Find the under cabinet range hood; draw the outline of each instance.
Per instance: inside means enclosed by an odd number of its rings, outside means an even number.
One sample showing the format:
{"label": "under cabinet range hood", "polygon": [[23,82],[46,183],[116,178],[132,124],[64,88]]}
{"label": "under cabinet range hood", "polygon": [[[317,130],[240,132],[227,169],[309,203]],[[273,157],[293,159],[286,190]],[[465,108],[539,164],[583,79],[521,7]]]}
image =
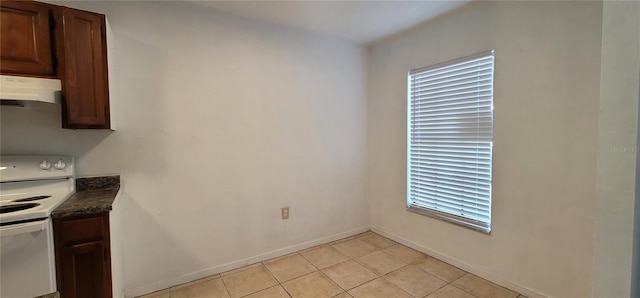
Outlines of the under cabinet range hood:
{"label": "under cabinet range hood", "polygon": [[23,105],[24,102],[34,102],[61,103],[61,80],[56,79],[28,77],[4,75],[0,75],[0,97],[3,105]]}

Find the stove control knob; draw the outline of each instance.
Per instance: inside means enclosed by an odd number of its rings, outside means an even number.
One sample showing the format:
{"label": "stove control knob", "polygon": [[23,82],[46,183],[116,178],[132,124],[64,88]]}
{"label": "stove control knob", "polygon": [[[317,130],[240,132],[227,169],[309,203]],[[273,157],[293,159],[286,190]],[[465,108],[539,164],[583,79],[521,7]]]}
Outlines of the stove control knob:
{"label": "stove control knob", "polygon": [[58,170],[63,170],[66,166],[65,162],[64,161],[60,159],[61,160],[59,160],[54,164],[54,168]]}
{"label": "stove control knob", "polygon": [[48,160],[44,160],[39,164],[39,168],[43,170],[48,170],[50,169],[52,165],[51,164]]}

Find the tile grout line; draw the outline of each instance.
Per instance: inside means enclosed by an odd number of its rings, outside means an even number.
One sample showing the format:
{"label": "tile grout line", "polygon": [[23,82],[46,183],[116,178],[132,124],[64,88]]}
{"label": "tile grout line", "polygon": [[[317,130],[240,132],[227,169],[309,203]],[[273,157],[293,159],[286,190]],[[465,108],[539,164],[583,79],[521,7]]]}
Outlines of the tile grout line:
{"label": "tile grout line", "polygon": [[[417,266],[414,266],[417,268],[426,273],[443,281],[447,283],[447,284],[451,283],[456,280],[467,274],[468,272],[459,268],[449,264],[445,262],[442,262],[448,265],[458,269],[466,273],[458,277],[452,281],[450,282],[446,280],[445,279],[435,275]],[[441,262],[439,259],[431,257],[431,256],[424,254],[428,257],[419,260],[411,264],[415,264],[420,261],[424,260],[428,258],[432,258]]]}
{"label": "tile grout line", "polygon": [[[231,295],[228,288],[221,275],[220,274],[220,279],[222,282],[226,292],[227,292],[228,297],[231,297]],[[170,296],[169,298],[171,298]]]}
{"label": "tile grout line", "polygon": [[305,258],[301,253],[297,252],[294,252],[299,256],[305,261],[315,268],[317,272],[321,270],[310,261]]}
{"label": "tile grout line", "polygon": [[[408,262],[386,251],[386,250],[397,245],[405,246],[400,243],[396,242],[374,232],[370,230],[365,232],[345,238],[326,243],[320,244],[313,247],[291,252],[288,257],[298,256],[314,268],[314,271],[280,282],[265,263],[273,260],[287,257],[287,255],[271,258],[271,259],[246,265],[242,267],[230,270],[203,278],[220,278],[223,285],[228,296],[231,297],[231,293],[224,280],[222,274],[236,270],[238,271],[225,276],[238,274],[252,268],[262,266],[264,267],[276,284],[247,294],[241,297],[245,297],[275,287],[281,287],[290,298],[294,297],[282,284],[290,281],[318,272],[341,289],[343,291],[331,297],[335,297],[344,294],[350,295],[348,291],[352,290],[377,279],[383,279],[398,289],[412,297],[416,297],[391,281],[386,278],[391,274],[412,266],[429,275],[444,282],[445,284],[425,295],[424,298],[437,292],[449,285],[470,295],[477,298],[482,298],[454,284],[458,280],[471,273],[466,271],[424,253],[422,253],[425,257],[412,262]],[[373,273],[376,277],[356,285],[348,289],[344,288],[326,274],[323,270],[348,262],[352,261]],[[361,263],[358,259],[377,252],[381,252],[386,255],[401,261],[404,265],[385,274],[378,274],[365,264]],[[329,246],[348,259],[325,267],[321,269],[303,255],[302,251],[312,252]],[[450,282],[423,269],[416,265],[420,262],[430,258],[436,260],[465,273]],[[334,246],[352,240],[358,240],[376,249],[357,257],[350,257]],[[386,246],[380,246],[361,239],[361,238],[372,235],[378,236],[391,241],[393,244]],[[173,297],[173,288],[183,285],[188,283],[184,283],[166,289],[169,298]],[[522,296],[519,292],[511,291],[516,294],[515,298]]]}
{"label": "tile grout line", "polygon": [[466,290],[459,287],[452,283],[454,282],[465,276],[470,273],[467,272],[458,278],[450,282],[449,285],[450,285],[471,295],[475,297],[479,298],[481,298],[476,295]]}
{"label": "tile grout line", "polygon": [[[347,290],[346,290],[339,285],[336,281],[331,278],[324,272],[318,267],[310,261],[305,258],[301,253],[297,252],[296,253],[315,268],[316,268],[316,271],[313,272],[320,272],[331,281],[337,285],[338,287],[342,289],[345,294]],[[350,260],[348,260],[329,266],[325,267],[324,269],[343,263],[348,261]],[[338,294],[331,297],[334,297],[339,295],[343,293],[340,293]],[[292,297],[291,294],[290,297]]]}
{"label": "tile grout line", "polygon": [[[346,292],[350,290],[354,289],[369,282],[381,277],[376,274],[376,273],[363,266],[366,269],[372,272],[376,277],[372,279],[356,285],[348,289],[344,289],[343,287],[338,284],[339,288],[340,287]],[[352,261],[353,261],[362,266],[362,265],[358,263],[354,260],[349,260]],[[337,284],[337,282],[329,277],[329,278]],[[342,264],[341,262],[340,264]],[[336,265],[338,265],[337,263]]]}
{"label": "tile grout line", "polygon": [[[290,298],[292,297],[292,296],[286,288],[286,287],[283,286],[282,282],[280,282],[280,280],[275,277],[275,276],[268,267],[264,263],[265,261],[262,262],[262,264],[266,269],[274,278],[275,279],[277,284],[276,286],[280,286]],[[291,254],[297,254],[297,252],[295,252]],[[277,258],[272,258],[271,260]],[[269,260],[265,260],[268,261],[270,261]],[[291,280],[293,280],[292,278]]]}
{"label": "tile grout line", "polygon": [[311,261],[304,257],[304,255],[300,254],[302,258],[309,262],[311,264],[319,270],[317,271],[320,271],[333,266],[352,260],[352,258],[348,256],[341,252],[331,245],[326,245],[331,247],[337,251],[341,254],[348,258],[348,260],[342,261],[338,263],[330,265],[321,269],[312,263]]}

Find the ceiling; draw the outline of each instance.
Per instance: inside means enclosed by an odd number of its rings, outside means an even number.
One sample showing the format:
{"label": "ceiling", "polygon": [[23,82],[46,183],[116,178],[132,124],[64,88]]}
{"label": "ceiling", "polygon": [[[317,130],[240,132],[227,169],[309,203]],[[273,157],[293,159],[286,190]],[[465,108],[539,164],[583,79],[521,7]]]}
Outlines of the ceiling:
{"label": "ceiling", "polygon": [[367,45],[421,23],[467,3],[472,0],[428,1],[306,1],[302,0],[284,1],[207,1],[185,0],[192,3],[225,12],[234,15],[333,36],[357,43]]}

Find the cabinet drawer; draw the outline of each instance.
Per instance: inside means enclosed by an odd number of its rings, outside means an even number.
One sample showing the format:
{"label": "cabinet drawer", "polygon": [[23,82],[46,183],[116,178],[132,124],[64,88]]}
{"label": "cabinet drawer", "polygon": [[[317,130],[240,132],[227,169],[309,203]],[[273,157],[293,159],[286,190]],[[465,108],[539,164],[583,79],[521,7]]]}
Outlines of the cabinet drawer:
{"label": "cabinet drawer", "polygon": [[104,216],[95,216],[93,217],[66,219],[61,220],[58,224],[59,230],[58,228],[59,235],[63,245],[67,245],[80,242],[103,240],[106,233]]}

